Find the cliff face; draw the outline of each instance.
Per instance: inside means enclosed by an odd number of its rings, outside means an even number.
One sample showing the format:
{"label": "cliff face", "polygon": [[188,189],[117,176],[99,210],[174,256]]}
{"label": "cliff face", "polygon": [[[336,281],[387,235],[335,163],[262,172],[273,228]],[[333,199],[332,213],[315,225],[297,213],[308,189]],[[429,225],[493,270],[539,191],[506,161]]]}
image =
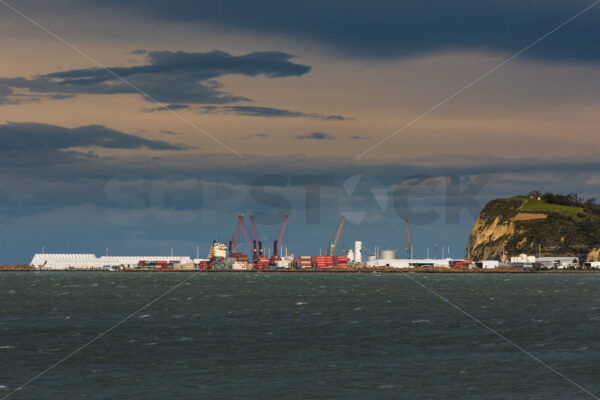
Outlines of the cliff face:
{"label": "cliff face", "polygon": [[546,194],[544,198],[521,196],[493,200],[484,207],[477,219],[470,233],[467,249],[467,258],[475,260],[501,259],[503,248],[509,257],[523,253],[537,255],[541,249],[542,256],[559,256],[572,255],[580,257],[581,261],[598,259],[600,255],[600,207],[592,202],[584,203],[577,199],[568,205],[552,203],[543,200],[557,201]]}

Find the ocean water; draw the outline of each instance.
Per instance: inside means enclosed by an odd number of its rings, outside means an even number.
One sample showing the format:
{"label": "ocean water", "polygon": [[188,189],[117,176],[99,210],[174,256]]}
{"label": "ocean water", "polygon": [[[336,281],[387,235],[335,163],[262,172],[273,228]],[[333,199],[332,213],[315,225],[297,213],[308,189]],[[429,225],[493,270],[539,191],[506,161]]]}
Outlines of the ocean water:
{"label": "ocean water", "polygon": [[[517,274],[256,274],[196,273],[192,278],[12,395],[11,399],[559,399],[590,399],[600,395],[600,274]],[[0,399],[194,273],[0,272]],[[509,343],[418,284],[415,279],[515,344]],[[576,383],[570,382],[532,358],[538,359]]]}

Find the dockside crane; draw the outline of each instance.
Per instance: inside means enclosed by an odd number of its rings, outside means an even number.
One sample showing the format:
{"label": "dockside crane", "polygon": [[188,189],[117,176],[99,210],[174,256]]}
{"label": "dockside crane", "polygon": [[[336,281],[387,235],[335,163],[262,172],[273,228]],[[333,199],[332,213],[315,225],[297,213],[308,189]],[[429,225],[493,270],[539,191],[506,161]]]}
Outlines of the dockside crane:
{"label": "dockside crane", "polygon": [[[249,249],[252,250],[252,246],[250,238],[246,229],[245,225],[243,221],[244,214],[238,214],[239,221],[238,224],[238,233],[239,231],[240,226],[241,227],[246,238]],[[236,237],[237,239],[237,235],[236,233]]]}
{"label": "dockside crane", "polygon": [[[331,247],[331,256],[335,256],[335,252],[336,246],[340,236],[345,219],[345,216],[342,216],[341,220],[336,233],[334,240],[331,244],[330,249]],[[329,249],[326,253],[326,255],[329,255]]]}
{"label": "dockside crane", "polygon": [[286,225],[288,218],[288,213],[286,213],[284,217],[284,218],[279,236],[277,241],[275,241],[274,246],[274,250],[273,255],[276,256],[281,256],[281,249],[283,236]]}
{"label": "dockside crane", "polygon": [[232,239],[232,243],[230,247],[230,253],[237,253],[237,244],[239,236],[240,229],[242,224],[242,219],[240,218],[240,214],[238,214],[238,222],[235,234],[233,238]]}

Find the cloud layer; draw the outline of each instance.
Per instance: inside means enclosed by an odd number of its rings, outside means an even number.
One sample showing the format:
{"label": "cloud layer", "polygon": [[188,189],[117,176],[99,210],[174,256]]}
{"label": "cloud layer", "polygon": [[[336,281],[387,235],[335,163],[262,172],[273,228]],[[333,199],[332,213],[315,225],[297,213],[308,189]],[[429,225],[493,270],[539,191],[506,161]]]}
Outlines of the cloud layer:
{"label": "cloud layer", "polygon": [[[133,11],[139,16],[150,15],[156,20],[172,22],[209,23],[240,31],[291,37],[312,41],[354,57],[405,57],[434,52],[471,49],[514,53],[574,16],[593,2],[582,0],[548,0],[543,2],[515,0],[465,0],[460,2],[407,0],[402,1],[386,0],[376,2],[352,1],[341,4],[336,2],[313,0],[294,2],[227,0],[218,2],[185,0],[164,1],[154,0],[90,0],[96,3]],[[600,36],[600,7],[594,7],[527,52],[524,56],[541,60],[564,61],[600,61],[600,43],[588,39]]]}
{"label": "cloud layer", "polygon": [[232,114],[246,116],[274,118],[281,117],[300,117],[323,120],[326,121],[338,121],[353,120],[353,118],[339,115],[325,115],[317,113],[309,113],[282,109],[278,108],[254,106],[201,106],[198,110],[202,113],[211,113]]}
{"label": "cloud layer", "polygon": [[71,150],[75,148],[133,149],[168,150],[181,150],[187,147],[172,144],[162,141],[150,140],[121,132],[98,125],[83,126],[72,129],[54,125],[35,123],[9,123],[0,126],[0,165],[6,166],[17,165],[56,165],[96,157],[92,152],[83,152]]}
{"label": "cloud layer", "polygon": [[312,132],[312,133],[296,135],[295,138],[298,139],[306,139],[325,140],[329,140],[334,138],[335,136],[331,134],[327,133],[319,132]]}
{"label": "cloud layer", "polygon": [[51,73],[34,77],[0,78],[0,103],[15,103],[47,97],[60,98],[69,97],[81,94],[127,94],[144,92],[143,98],[149,101],[153,99],[166,103],[211,104],[231,103],[250,99],[223,91],[220,83],[214,79],[229,74],[238,74],[252,77],[262,75],[268,78],[278,78],[303,75],[310,71],[310,66],[298,64],[291,62],[292,55],[280,52],[256,52],[238,56],[221,51],[214,51],[203,53],[191,53],[179,51],[137,51],[136,54],[144,54],[147,59],[147,64],[129,67],[111,66],[110,71],[100,68],[75,69]]}

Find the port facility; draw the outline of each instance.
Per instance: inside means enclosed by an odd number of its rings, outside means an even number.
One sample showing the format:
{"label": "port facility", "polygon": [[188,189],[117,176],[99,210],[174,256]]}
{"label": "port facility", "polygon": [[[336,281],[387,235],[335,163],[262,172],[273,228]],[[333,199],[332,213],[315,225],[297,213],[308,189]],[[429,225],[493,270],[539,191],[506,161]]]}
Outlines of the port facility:
{"label": "port facility", "polygon": [[[39,253],[34,255],[29,266],[37,270],[100,270],[104,271],[133,270],[214,270],[227,271],[306,270],[345,270],[361,268],[382,269],[414,269],[418,268],[475,269],[491,270],[515,267],[525,269],[573,269],[579,267],[579,259],[575,257],[539,257],[522,254],[511,258],[510,263],[497,260],[472,261],[447,257],[437,258],[413,258],[408,220],[406,224],[406,243],[407,258],[399,258],[397,250],[379,250],[375,246],[375,252],[363,260],[363,241],[355,240],[353,249],[336,251],[336,247],[346,218],[342,217],[332,241],[328,244],[325,254],[298,256],[288,253],[288,248],[281,245],[287,221],[288,215],[285,215],[278,239],[274,241],[272,254],[267,255],[258,234],[252,213],[250,215],[252,240],[244,223],[244,214],[238,214],[238,223],[234,235],[228,243],[213,241],[207,258],[192,258],[188,256],[97,256],[93,254],[53,254]],[[238,249],[241,232],[243,234],[251,254],[243,254]],[[600,268],[600,262],[586,263],[585,268]]]}

